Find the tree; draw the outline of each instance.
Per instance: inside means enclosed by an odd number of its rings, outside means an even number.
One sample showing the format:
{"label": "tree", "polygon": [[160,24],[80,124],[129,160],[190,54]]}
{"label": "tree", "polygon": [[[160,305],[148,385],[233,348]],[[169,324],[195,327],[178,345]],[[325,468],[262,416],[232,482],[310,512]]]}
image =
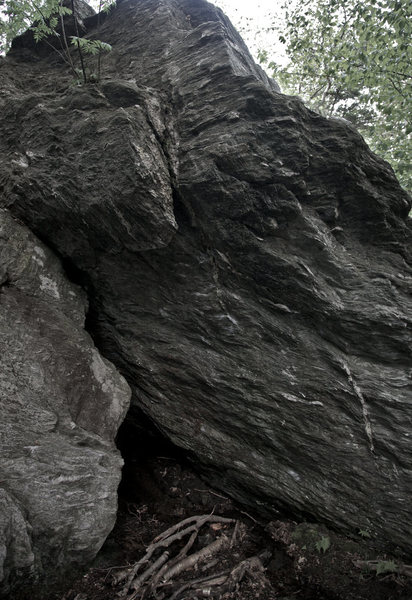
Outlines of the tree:
{"label": "tree", "polygon": [[[101,54],[111,50],[111,46],[103,41],[86,39],[80,36],[79,25],[76,9],[75,0],[69,0],[70,7],[62,0],[12,0],[0,0],[0,6],[2,10],[2,18],[0,22],[0,52],[4,54],[10,47],[12,40],[18,35],[29,29],[33,32],[35,42],[43,41],[54,50],[67,65],[77,78],[80,73],[84,83],[88,81],[89,77],[85,62],[84,55],[97,55],[97,78],[100,79]],[[113,0],[99,0],[99,21],[101,12],[110,10],[113,4]],[[66,18],[72,18],[76,35],[69,36],[70,42],[66,33]],[[75,67],[69,43],[76,47],[81,69]]]}
{"label": "tree", "polygon": [[259,51],[260,61],[267,64],[285,92],[301,96],[309,106],[326,116],[340,116],[354,123],[366,139],[373,150],[391,163],[400,181],[407,189],[412,190],[412,175],[410,167],[412,144],[412,3],[408,0],[298,0],[292,5],[284,4],[285,23],[276,25],[280,41],[284,46],[289,63],[283,66],[270,59],[267,51]]}

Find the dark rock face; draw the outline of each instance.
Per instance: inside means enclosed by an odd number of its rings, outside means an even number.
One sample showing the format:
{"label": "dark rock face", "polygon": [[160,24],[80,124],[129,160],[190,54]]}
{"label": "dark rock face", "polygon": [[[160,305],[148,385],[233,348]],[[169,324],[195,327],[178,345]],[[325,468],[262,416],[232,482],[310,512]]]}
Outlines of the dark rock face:
{"label": "dark rock face", "polygon": [[94,557],[114,524],[117,502],[117,491],[122,461],[112,441],[128,407],[129,388],[111,364],[100,356],[84,328],[85,298],[81,290],[67,280],[55,256],[23,226],[15,221],[5,210],[0,210],[0,445],[1,451],[0,474],[0,585],[4,592],[18,575],[27,582],[27,577],[48,570],[55,574]]}
{"label": "dark rock face", "polygon": [[113,44],[113,51],[105,60],[106,79],[100,87],[68,88],[64,68],[39,60],[28,68],[17,48],[0,66],[5,82],[0,115],[1,202],[70,263],[87,286],[91,306],[90,325],[97,347],[125,374],[133,391],[133,405],[144,410],[175,444],[190,451],[213,483],[244,502],[271,513],[281,506],[351,532],[366,528],[380,541],[411,551],[412,444],[410,298],[411,280],[410,249],[411,231],[406,220],[411,200],[398,184],[389,165],[371,153],[359,135],[339,121],[325,119],[305,108],[298,99],[281,95],[276,85],[254,64],[237,34],[219,10],[201,0],[123,0],[97,30],[92,19],[89,34]]}

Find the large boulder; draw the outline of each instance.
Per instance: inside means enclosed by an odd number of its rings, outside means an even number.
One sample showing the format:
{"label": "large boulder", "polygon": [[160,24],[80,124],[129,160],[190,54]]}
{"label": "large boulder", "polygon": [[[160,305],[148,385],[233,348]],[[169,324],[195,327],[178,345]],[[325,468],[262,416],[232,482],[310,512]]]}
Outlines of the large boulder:
{"label": "large boulder", "polygon": [[56,257],[24,226],[15,221],[5,210],[0,210],[0,478],[0,590],[9,591],[16,583],[47,576],[49,584],[78,565],[82,565],[94,557],[114,524],[117,504],[117,488],[120,477],[122,461],[114,445],[114,437],[128,407],[130,393],[126,382],[109,362],[101,357],[84,328],[86,302],[84,292],[68,281]]}
{"label": "large boulder", "polygon": [[324,118],[306,108],[299,99],[282,95],[276,85],[253,62],[243,42],[219,9],[201,0],[123,0],[97,29],[96,20],[85,22],[89,34],[112,44],[114,50],[104,58],[105,78],[100,87],[67,88],[70,78],[54,59],[25,62],[24,53],[17,48],[0,65],[4,80],[0,117],[1,201],[64,258],[65,264],[88,291],[90,302],[88,326],[100,351],[125,373],[133,392],[133,407],[144,411],[173,442],[191,453],[213,483],[243,502],[271,514],[280,509],[320,520],[346,531],[367,530],[380,543],[412,551],[411,469],[412,447],[410,293],[411,288],[409,196],[399,185],[390,166],[371,152],[359,134],[341,121]]}

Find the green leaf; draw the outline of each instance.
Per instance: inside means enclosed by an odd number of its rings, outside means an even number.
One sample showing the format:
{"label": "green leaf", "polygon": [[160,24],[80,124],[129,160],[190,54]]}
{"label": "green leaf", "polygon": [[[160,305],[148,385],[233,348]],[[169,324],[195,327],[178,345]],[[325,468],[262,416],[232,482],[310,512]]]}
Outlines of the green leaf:
{"label": "green leaf", "polygon": [[366,530],[359,529],[358,532],[359,535],[364,538],[371,538],[371,534],[370,534],[369,530],[365,529]]}
{"label": "green leaf", "polygon": [[62,16],[69,15],[73,14],[72,13],[72,10],[67,7],[63,6],[64,5],[59,5],[57,8],[58,14]]}
{"label": "green leaf", "polygon": [[102,52],[108,52],[112,50],[112,46],[106,43],[99,40],[92,40],[75,36],[70,36],[72,44],[79,47],[85,54],[96,55]]}
{"label": "green leaf", "polygon": [[323,536],[315,545],[316,549],[320,554],[320,552],[324,553],[329,549],[330,545],[330,538],[327,536]]}
{"label": "green leaf", "polygon": [[393,573],[397,571],[398,570],[398,566],[397,565],[393,560],[388,560],[390,561],[380,561],[376,566],[376,574],[379,575],[385,573]]}

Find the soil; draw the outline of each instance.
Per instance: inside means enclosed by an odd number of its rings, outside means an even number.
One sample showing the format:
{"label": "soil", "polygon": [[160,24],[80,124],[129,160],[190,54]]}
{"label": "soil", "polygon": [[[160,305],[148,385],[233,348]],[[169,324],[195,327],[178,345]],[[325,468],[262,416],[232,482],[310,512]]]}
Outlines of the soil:
{"label": "soil", "polygon": [[[147,592],[145,598],[169,599],[186,581],[231,571],[244,560],[253,556],[259,557],[255,566],[246,570],[241,580],[228,589],[203,586],[201,591],[188,590],[175,597],[181,600],[196,600],[207,596],[229,600],[412,600],[412,578],[399,573],[399,562],[392,563],[388,556],[378,556],[371,550],[367,532],[360,532],[357,539],[348,539],[319,525],[288,520],[264,522],[259,517],[244,510],[222,494],[209,487],[188,467],[170,457],[151,457],[140,463],[129,462],[120,492],[121,496],[117,524],[91,568],[71,584],[70,590],[42,597],[42,600],[113,600],[119,597],[142,598],[140,591],[135,597],[132,589],[125,593],[124,582],[114,585],[119,573],[129,568],[145,555],[146,549],[159,534],[184,519],[196,515],[212,515],[230,518],[238,521],[235,543],[180,575],[172,588],[164,587],[155,597]],[[206,523],[200,530],[193,549],[194,553],[224,535],[233,539],[234,523]],[[367,565],[359,565],[359,561],[378,560],[378,570],[385,570],[378,574]],[[177,546],[176,553],[182,548],[182,541]]]}

